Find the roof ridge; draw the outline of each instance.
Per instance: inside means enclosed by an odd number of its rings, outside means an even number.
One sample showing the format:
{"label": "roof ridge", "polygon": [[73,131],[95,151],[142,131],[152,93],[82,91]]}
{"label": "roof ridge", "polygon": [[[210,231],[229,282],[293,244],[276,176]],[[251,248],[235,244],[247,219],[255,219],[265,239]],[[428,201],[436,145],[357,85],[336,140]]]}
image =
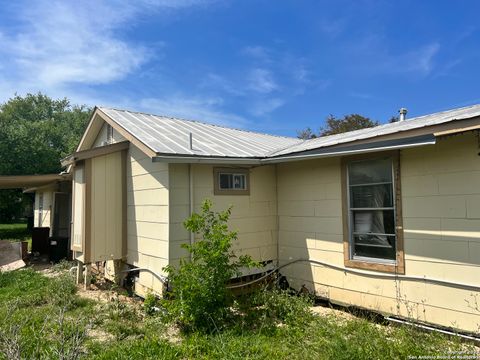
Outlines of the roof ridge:
{"label": "roof ridge", "polygon": [[237,128],[209,123],[208,122],[191,119],[187,119],[183,118],[166,115],[159,115],[146,112],[121,109],[111,107],[103,106],[98,106],[99,109],[110,109],[110,110],[126,112],[146,115],[151,116],[167,118],[172,120],[188,122],[192,122],[209,126],[219,127],[219,128],[239,131],[256,134],[286,139],[297,140],[300,142],[305,140],[298,139],[294,137],[272,134]]}

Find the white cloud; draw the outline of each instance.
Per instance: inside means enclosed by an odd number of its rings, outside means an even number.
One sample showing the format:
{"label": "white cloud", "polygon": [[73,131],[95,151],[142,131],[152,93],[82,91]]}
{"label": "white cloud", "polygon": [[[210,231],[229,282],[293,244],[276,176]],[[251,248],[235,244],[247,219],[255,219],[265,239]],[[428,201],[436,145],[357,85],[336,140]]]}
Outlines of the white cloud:
{"label": "white cloud", "polygon": [[253,104],[253,105],[250,110],[250,113],[254,115],[259,117],[264,116],[274,111],[279,108],[285,104],[285,101],[279,98],[271,98],[273,99],[268,99],[260,100]]}
{"label": "white cloud", "polygon": [[404,69],[408,71],[419,72],[425,74],[429,74],[433,69],[435,65],[434,58],[440,49],[440,45],[437,43],[432,43],[418,49],[408,52],[404,56],[400,55],[398,62],[401,63],[405,63]]}
{"label": "white cloud", "polygon": [[261,68],[256,68],[251,70],[248,76],[248,88],[259,93],[269,93],[278,89],[278,86],[273,77],[273,74],[269,70]]}
{"label": "white cloud", "polygon": [[134,2],[122,0],[114,0],[102,2],[90,0],[77,2],[54,0],[41,0],[34,2],[9,3],[9,14],[14,14],[11,20],[16,26],[3,27],[0,23],[0,66],[2,73],[0,95],[4,99],[11,96],[16,92],[21,93],[41,91],[51,94],[58,93],[75,97],[81,87],[110,83],[120,80],[133,73],[154,57],[160,57],[159,52],[163,46],[161,41],[146,46],[128,41],[120,35],[122,31],[132,27],[138,20],[138,16],[148,11],[155,11],[164,16],[179,9],[213,3],[215,0],[141,0]]}
{"label": "white cloud", "polygon": [[224,92],[232,95],[239,96],[245,95],[245,93],[241,87],[225,77],[215,73],[208,73],[204,79],[200,82],[199,86],[202,88],[207,88],[211,89],[220,90]]}
{"label": "white cloud", "polygon": [[408,49],[400,48],[390,49],[387,44],[384,37],[380,35],[369,35],[346,49],[349,58],[353,57],[359,60],[354,63],[361,66],[364,71],[370,71],[384,73],[398,74],[409,73],[415,75],[427,76],[433,72],[437,65],[435,59],[441,48],[439,42],[433,42],[414,48]]}
{"label": "white cloud", "polygon": [[24,12],[20,14],[20,28],[17,33],[9,35],[3,33],[2,37],[1,62],[17,70],[13,75],[24,81],[40,88],[49,88],[68,83],[102,84],[120,79],[136,69],[148,59],[149,53],[143,46],[129,44],[115,36],[114,30],[130,18],[134,12],[126,8],[118,10],[104,4],[61,2],[41,2],[26,6]]}
{"label": "white cloud", "polygon": [[148,98],[142,99],[139,103],[141,110],[152,113],[157,114],[194,120],[198,120],[221,125],[235,127],[246,127],[246,120],[242,117],[237,115],[222,111],[221,106],[223,103],[223,99],[218,97],[187,97],[181,94],[178,94],[163,98]]}
{"label": "white cloud", "polygon": [[326,35],[331,38],[335,38],[344,33],[347,27],[348,22],[348,18],[332,18],[328,19],[324,18],[324,19],[320,20],[319,25],[320,30]]}
{"label": "white cloud", "polygon": [[262,46],[254,45],[256,46],[247,46],[242,49],[242,53],[256,60],[258,60],[264,62],[271,62],[271,53],[270,49],[267,48]]}

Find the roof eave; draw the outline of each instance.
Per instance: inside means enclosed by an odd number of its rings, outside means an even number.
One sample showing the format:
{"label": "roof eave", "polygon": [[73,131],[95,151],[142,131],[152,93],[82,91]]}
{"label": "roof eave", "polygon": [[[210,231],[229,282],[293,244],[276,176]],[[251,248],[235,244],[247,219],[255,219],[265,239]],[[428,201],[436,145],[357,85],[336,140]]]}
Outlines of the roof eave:
{"label": "roof eave", "polygon": [[248,158],[244,157],[221,157],[209,156],[187,155],[178,155],[162,154],[158,154],[154,157],[152,159],[153,162],[176,163],[190,163],[213,164],[225,164],[248,165],[260,165],[263,158],[252,157]]}
{"label": "roof eave", "polygon": [[310,150],[294,154],[280,155],[282,156],[268,158],[261,162],[265,164],[314,159],[331,157],[346,156],[364,153],[378,152],[396,150],[436,144],[436,137],[432,134],[430,135],[425,135],[399,140],[394,140],[369,143],[331,148],[323,148]]}

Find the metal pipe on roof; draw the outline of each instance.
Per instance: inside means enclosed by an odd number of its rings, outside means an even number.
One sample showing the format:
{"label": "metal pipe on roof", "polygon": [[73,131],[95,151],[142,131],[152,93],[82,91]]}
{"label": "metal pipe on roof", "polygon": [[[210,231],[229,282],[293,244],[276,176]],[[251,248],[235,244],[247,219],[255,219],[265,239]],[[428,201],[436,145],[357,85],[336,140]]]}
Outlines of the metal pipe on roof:
{"label": "metal pipe on roof", "polygon": [[401,109],[400,107],[399,114],[400,114],[399,117],[399,121],[405,121],[406,117],[406,115],[408,111],[407,109],[402,107]]}

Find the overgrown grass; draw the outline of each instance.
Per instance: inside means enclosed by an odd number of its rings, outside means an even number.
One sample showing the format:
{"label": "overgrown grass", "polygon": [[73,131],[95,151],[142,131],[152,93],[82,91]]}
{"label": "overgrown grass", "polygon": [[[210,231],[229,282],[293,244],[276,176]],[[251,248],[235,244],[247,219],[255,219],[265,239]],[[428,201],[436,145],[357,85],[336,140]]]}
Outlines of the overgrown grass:
{"label": "overgrown grass", "polygon": [[31,239],[31,234],[27,227],[27,223],[15,223],[13,224],[0,224],[0,240],[13,240],[22,241]]}
{"label": "overgrown grass", "polygon": [[113,295],[108,302],[99,302],[79,297],[72,279],[65,272],[53,278],[48,278],[30,269],[24,269],[0,274],[0,359],[7,359],[5,344],[11,350],[18,346],[22,358],[55,359],[225,359],[398,359],[416,355],[444,355],[451,351],[467,350],[472,352],[474,347],[435,333],[424,333],[409,327],[396,327],[375,323],[362,318],[327,316],[314,316],[305,310],[306,299],[282,293],[265,292],[256,296],[252,310],[248,315],[242,314],[225,329],[208,334],[196,332],[182,335],[164,323],[161,314],[146,316],[140,305],[123,301],[119,296]]}

